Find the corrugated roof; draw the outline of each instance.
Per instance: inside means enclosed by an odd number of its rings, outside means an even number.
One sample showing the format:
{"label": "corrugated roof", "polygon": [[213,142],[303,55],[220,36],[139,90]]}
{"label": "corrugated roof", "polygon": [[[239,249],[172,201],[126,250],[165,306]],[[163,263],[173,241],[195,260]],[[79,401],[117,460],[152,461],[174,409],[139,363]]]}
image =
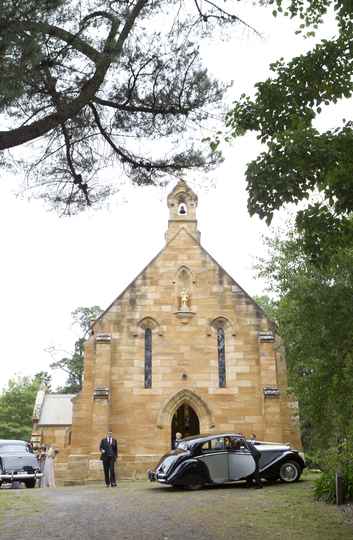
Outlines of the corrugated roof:
{"label": "corrugated roof", "polygon": [[72,425],[72,402],[71,400],[76,394],[46,394],[44,400],[38,425]]}

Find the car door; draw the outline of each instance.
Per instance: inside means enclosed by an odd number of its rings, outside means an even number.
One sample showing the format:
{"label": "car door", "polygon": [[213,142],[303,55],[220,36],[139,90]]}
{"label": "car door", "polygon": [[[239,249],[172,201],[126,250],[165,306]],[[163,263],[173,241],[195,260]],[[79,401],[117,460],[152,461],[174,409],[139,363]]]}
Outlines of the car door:
{"label": "car door", "polygon": [[224,442],[224,437],[219,437],[208,441],[203,444],[200,450],[200,455],[196,458],[203,462],[207,466],[211,480],[215,483],[223,483],[229,481],[228,451]]}
{"label": "car door", "polygon": [[255,469],[255,463],[254,459],[241,440],[233,440],[228,451],[229,461],[229,476],[231,481],[239,480],[247,477],[254,473]]}

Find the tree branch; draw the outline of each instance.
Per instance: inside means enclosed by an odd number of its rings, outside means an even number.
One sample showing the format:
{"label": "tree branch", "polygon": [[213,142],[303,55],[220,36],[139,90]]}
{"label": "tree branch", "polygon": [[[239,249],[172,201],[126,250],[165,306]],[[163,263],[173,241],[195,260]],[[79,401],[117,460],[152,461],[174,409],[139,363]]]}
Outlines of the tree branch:
{"label": "tree branch", "polygon": [[136,4],[131,11],[127,19],[118,39],[114,50],[114,54],[120,56],[123,46],[137,18],[142,10],[148,2],[148,0],[137,0]]}
{"label": "tree branch", "polygon": [[[77,42],[77,50],[84,51],[94,61],[96,68],[94,75],[87,81],[83,85],[80,93],[78,97],[70,102],[65,102],[65,108],[28,125],[8,131],[0,131],[0,150],[18,146],[33,139],[41,137],[56,127],[63,124],[67,120],[78,113],[93,98],[103,82],[106,74],[112,62],[112,53],[115,56],[121,52],[125,40],[136,18],[141,10],[144,6],[147,0],[138,0],[136,6],[124,27],[116,45],[115,38],[120,22],[117,18],[114,18],[110,31],[104,46],[103,53],[100,53],[80,39]],[[56,27],[42,23],[36,23],[37,29],[42,28],[42,31],[60,38],[67,42],[74,43],[77,38],[71,33]],[[29,25],[32,29],[34,25]]]}
{"label": "tree branch", "polygon": [[0,19],[0,29],[12,30],[16,34],[22,31],[29,32],[39,32],[43,34],[58,38],[71,46],[75,49],[83,54],[95,63],[99,61],[101,57],[101,52],[97,50],[79,37],[82,30],[80,30],[76,35],[62,28],[43,22],[38,22],[24,23],[26,22],[17,23],[13,26],[6,21],[2,24]]}
{"label": "tree branch", "polygon": [[93,98],[103,82],[106,74],[111,64],[111,59],[110,55],[105,54],[100,56],[99,62],[96,63],[96,69],[94,75],[83,85],[79,96],[71,101],[65,103],[65,109],[58,111],[39,120],[27,126],[23,126],[9,131],[0,131],[0,150],[18,146],[35,138],[39,138],[72,117],[79,113],[81,109],[87,105]]}
{"label": "tree branch", "polygon": [[216,4],[210,0],[204,0],[206,4],[208,4],[215,9],[221,13],[221,17],[217,17],[217,15],[212,15],[202,14],[202,16],[203,20],[207,22],[207,19],[212,17],[215,18],[225,18],[234,21],[236,21],[242,24],[254,32],[259,36],[260,36],[260,34],[256,29],[234,14],[230,13],[226,11]]}
{"label": "tree branch", "polygon": [[86,200],[87,206],[91,206],[91,202],[89,198],[88,189],[87,183],[82,181],[82,175],[76,172],[73,161],[72,156],[72,147],[70,137],[66,128],[65,122],[61,126],[64,137],[66,150],[66,157],[72,177],[73,177],[73,182],[83,194]]}
{"label": "tree branch", "polygon": [[91,13],[85,17],[84,17],[80,23],[80,27],[83,28],[85,27],[85,23],[90,20],[97,17],[105,18],[111,21],[111,23],[115,23],[114,22],[117,18],[109,12],[102,10],[99,11],[96,11]]}
{"label": "tree branch", "polygon": [[198,1],[196,0],[194,0],[194,5],[195,3],[198,12],[201,18],[203,18],[204,17],[199,5]]}
{"label": "tree branch", "polygon": [[92,100],[94,103],[127,112],[136,113],[140,113],[168,115],[168,114],[177,115],[181,114],[186,115],[190,112],[191,108],[183,107],[178,108],[174,107],[169,107],[165,108],[157,107],[136,106],[121,104],[115,102],[110,100],[106,100],[98,97],[96,97]]}
{"label": "tree branch", "polygon": [[127,154],[121,150],[121,148],[116,145],[115,144],[109,136],[106,131],[102,126],[98,112],[94,105],[91,103],[89,106],[93,113],[95,121],[100,132],[104,138],[116,153],[121,157],[123,162],[129,161],[128,162],[136,164],[136,162]]}
{"label": "tree branch", "polygon": [[99,130],[104,138],[112,148],[121,158],[122,162],[129,163],[134,169],[139,168],[147,170],[145,171],[162,170],[180,170],[184,168],[181,164],[164,162],[154,163],[149,160],[145,160],[140,158],[134,158],[130,153],[126,152],[116,145],[112,140],[103,127],[101,123],[99,115],[97,110],[91,102],[89,106],[93,112],[94,118]]}

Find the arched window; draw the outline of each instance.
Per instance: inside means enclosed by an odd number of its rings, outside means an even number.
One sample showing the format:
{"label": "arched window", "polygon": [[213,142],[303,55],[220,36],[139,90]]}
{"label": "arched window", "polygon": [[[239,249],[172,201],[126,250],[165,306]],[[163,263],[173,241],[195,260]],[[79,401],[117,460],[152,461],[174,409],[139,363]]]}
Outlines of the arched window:
{"label": "arched window", "polygon": [[141,330],[135,335],[139,335],[144,341],[144,388],[152,388],[152,335],[155,334],[162,336],[163,334],[161,331],[159,323],[153,318],[148,316],[139,321],[138,326]]}
{"label": "arched window", "polygon": [[218,361],[219,383],[219,387],[224,388],[226,385],[226,380],[225,357],[225,337],[224,328],[220,326],[217,329],[217,339]]}
{"label": "arched window", "polygon": [[[216,335],[217,343],[218,365],[218,371],[219,387],[222,388],[226,387],[226,345],[225,347],[226,340],[226,336],[228,336],[232,328],[232,323],[226,318],[222,316],[219,316],[210,323],[210,325],[213,329]],[[212,331],[209,335],[214,335]]]}
{"label": "arched window", "polygon": [[152,388],[152,332],[151,328],[145,328],[145,354],[144,377],[144,384],[145,388]]}

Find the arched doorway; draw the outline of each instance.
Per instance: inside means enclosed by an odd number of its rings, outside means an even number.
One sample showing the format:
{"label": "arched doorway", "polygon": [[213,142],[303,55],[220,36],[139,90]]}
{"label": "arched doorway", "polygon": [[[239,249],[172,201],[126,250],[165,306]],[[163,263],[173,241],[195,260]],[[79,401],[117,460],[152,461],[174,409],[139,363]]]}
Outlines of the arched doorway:
{"label": "arched doorway", "polygon": [[172,447],[174,446],[175,436],[177,432],[181,432],[182,437],[186,437],[199,434],[200,432],[200,426],[199,419],[197,415],[192,407],[186,403],[182,403],[178,408],[173,416],[171,426],[171,443]]}

